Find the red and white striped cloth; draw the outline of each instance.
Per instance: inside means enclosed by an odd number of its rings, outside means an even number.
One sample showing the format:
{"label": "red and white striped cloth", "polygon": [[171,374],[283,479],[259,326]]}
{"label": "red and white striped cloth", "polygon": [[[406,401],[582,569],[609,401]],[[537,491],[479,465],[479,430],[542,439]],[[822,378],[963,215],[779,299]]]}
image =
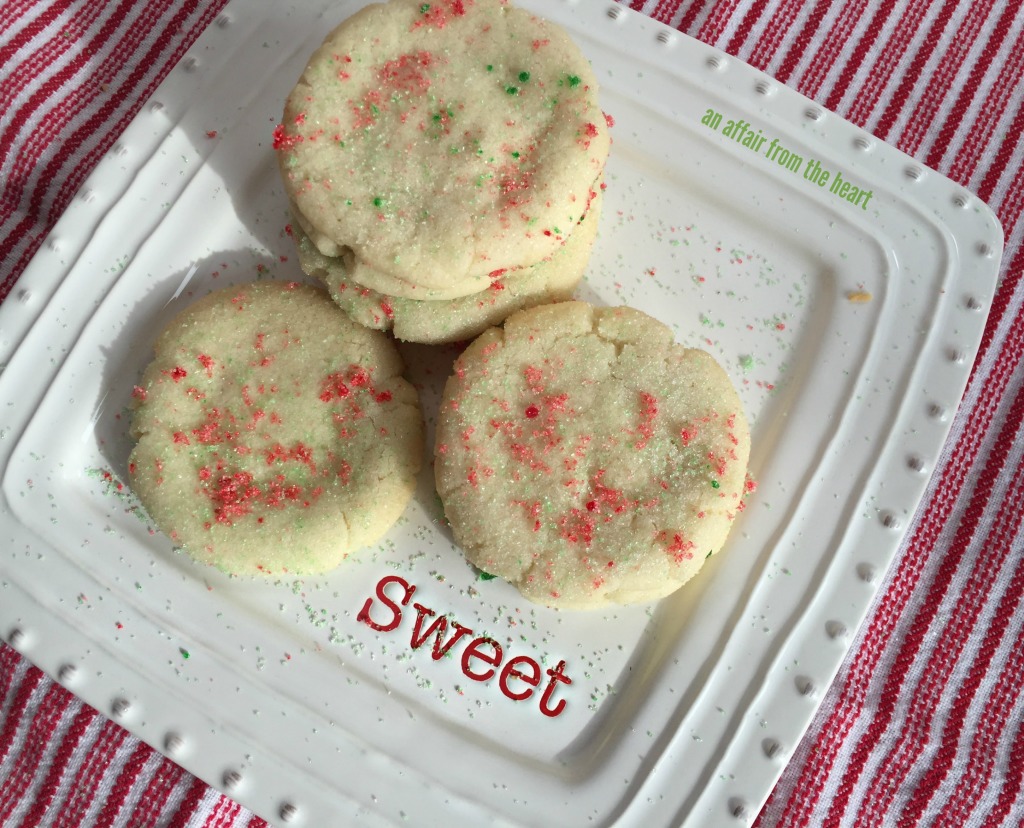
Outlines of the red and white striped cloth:
{"label": "red and white striped cloth", "polygon": [[[850,0],[635,0],[630,7],[734,54],[961,183],[995,208],[1008,238],[999,286],[966,397],[921,509],[835,684],[757,821],[757,826],[1015,826],[1024,823],[1024,436],[1024,221],[1024,5],[1011,0],[908,0],[902,4]],[[85,177],[180,56],[223,6],[223,0],[4,0],[0,15],[0,301],[8,292]],[[234,828],[265,823],[130,736],[0,644],[0,820],[4,826],[196,826]]]}

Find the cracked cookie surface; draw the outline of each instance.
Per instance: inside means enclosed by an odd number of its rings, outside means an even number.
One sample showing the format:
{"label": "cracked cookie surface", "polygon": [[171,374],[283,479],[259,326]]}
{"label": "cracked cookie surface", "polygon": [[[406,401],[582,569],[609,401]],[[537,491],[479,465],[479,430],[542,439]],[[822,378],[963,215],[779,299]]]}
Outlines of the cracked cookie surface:
{"label": "cracked cookie surface", "polygon": [[131,486],[156,524],[195,559],[234,574],[318,573],[333,569],[349,552],[376,541],[398,519],[412,495],[423,452],[423,426],[417,393],[401,375],[403,363],[387,336],[352,323],[322,289],[293,283],[262,282],[218,291],[189,306],[172,321],[155,342],[155,356],[135,390],[131,432],[137,442],[128,461]]}
{"label": "cracked cookie surface", "polygon": [[556,607],[581,608],[656,600],[688,581],[725,541],[734,518],[743,508],[751,436],[741,403],[726,373],[708,353],[678,345],[668,327],[640,311],[624,307],[597,308],[582,302],[568,302],[521,311],[477,338],[456,362],[444,392],[435,441],[435,477],[453,534],[472,564],[515,585],[528,600]]}

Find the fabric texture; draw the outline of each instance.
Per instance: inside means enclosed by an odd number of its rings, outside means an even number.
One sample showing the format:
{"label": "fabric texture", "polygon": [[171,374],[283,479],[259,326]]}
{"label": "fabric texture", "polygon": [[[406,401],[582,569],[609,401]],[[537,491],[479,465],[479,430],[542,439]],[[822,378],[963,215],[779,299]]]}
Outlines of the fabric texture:
{"label": "fabric texture", "polygon": [[[899,555],[818,714],[755,823],[760,828],[804,826],[1011,826],[1024,821],[1024,533],[1024,249],[1024,139],[1024,6],[1007,0],[910,0],[902,4],[845,0],[651,0],[627,5],[752,64],[959,183],[993,207],[1007,234],[1002,271],[965,399]],[[0,297],[17,296],[17,279],[83,181],[195,38],[221,12],[224,0],[8,0],[0,6]],[[0,643],[0,822],[5,826],[260,826],[266,823],[141,743]]]}

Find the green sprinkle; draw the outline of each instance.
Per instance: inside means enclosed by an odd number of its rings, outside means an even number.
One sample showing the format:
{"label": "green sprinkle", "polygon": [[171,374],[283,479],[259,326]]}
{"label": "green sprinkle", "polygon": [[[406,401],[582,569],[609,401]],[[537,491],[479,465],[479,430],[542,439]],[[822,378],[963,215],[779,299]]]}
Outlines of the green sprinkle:
{"label": "green sprinkle", "polygon": [[712,480],[711,483],[712,488],[717,489],[721,488],[720,487],[720,483],[716,480]]}
{"label": "green sprinkle", "polygon": [[579,77],[575,75],[569,75],[568,80],[570,87],[575,87],[579,85],[581,81]]}
{"label": "green sprinkle", "polygon": [[420,12],[424,14],[425,14],[431,9],[430,4],[425,3],[420,6]]}
{"label": "green sprinkle", "polygon": [[486,71],[490,72],[493,71],[493,67],[494,68],[492,64],[488,64],[486,67]]}
{"label": "green sprinkle", "polygon": [[519,73],[518,77],[521,82],[526,83],[530,78],[530,73],[526,71],[523,71]]}
{"label": "green sprinkle", "polygon": [[511,156],[516,159],[520,158],[520,153],[517,151],[511,152]]}
{"label": "green sprinkle", "polygon": [[519,88],[515,86],[508,86],[506,89],[507,94],[512,95],[517,95],[519,92]]}
{"label": "green sprinkle", "polygon": [[709,550],[709,551],[706,556],[706,559],[711,557],[713,553],[713,550]]}
{"label": "green sprinkle", "polygon": [[385,198],[378,196],[373,199],[373,203],[375,207],[382,207],[385,203]]}
{"label": "green sprinkle", "polygon": [[189,651],[183,648],[180,648],[179,651],[183,658],[185,659],[189,659],[190,655]]}
{"label": "green sprinkle", "polygon": [[478,580],[487,581],[495,579],[496,577],[495,575],[482,571],[481,571],[478,577]]}

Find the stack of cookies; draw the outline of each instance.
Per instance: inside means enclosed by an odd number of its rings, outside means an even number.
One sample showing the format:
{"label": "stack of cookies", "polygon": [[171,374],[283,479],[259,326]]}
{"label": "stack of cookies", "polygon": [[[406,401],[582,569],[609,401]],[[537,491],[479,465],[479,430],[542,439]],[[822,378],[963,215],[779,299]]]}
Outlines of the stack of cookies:
{"label": "stack of cookies", "polygon": [[215,293],[188,309],[166,329],[136,393],[130,473],[133,487],[158,525],[197,559],[236,574],[316,573],[331,570],[350,552],[375,541],[394,523],[413,495],[426,438],[418,394],[402,376],[402,362],[392,337],[424,344],[472,340],[453,367],[436,416],[434,467],[436,487],[454,536],[471,564],[514,585],[526,599],[553,607],[582,608],[657,600],[686,583],[723,544],[748,492],[749,427],[730,379],[710,355],[675,344],[672,329],[637,310],[566,301],[582,278],[597,232],[609,135],[590,64],[562,30],[500,0],[394,0],[364,8],[335,29],[311,58],[288,100],[273,140],[291,207],[301,267],[327,288],[273,282]]}
{"label": "stack of cookies", "polygon": [[596,233],[603,170],[609,148],[609,127],[597,101],[597,85],[589,62],[562,29],[499,0],[392,1],[367,7],[339,25],[313,55],[288,99],[274,142],[295,221],[293,226],[304,272],[322,280],[337,303],[358,322],[416,342],[449,342],[472,337],[517,309],[567,298],[581,279]]}

